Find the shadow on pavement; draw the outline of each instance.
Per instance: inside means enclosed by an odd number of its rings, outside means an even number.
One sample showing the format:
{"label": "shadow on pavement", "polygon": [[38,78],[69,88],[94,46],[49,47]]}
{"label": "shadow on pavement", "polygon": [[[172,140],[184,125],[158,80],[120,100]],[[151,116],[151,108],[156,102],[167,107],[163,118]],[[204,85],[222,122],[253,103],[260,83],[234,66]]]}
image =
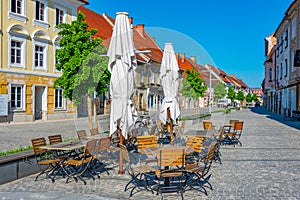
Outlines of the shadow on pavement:
{"label": "shadow on pavement", "polygon": [[259,107],[251,107],[250,110],[255,113],[259,114],[264,115],[269,118],[277,121],[288,126],[295,128],[300,130],[300,121],[294,120],[296,121],[287,121],[283,119],[283,115],[282,115],[268,111],[265,107],[261,106],[257,106]]}

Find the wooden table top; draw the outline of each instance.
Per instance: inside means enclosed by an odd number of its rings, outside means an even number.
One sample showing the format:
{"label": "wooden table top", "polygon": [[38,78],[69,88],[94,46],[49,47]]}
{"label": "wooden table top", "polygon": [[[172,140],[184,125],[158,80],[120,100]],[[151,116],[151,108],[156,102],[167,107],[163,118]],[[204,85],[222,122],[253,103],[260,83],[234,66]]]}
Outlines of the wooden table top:
{"label": "wooden table top", "polygon": [[66,142],[59,143],[47,146],[39,147],[42,149],[52,150],[63,151],[71,151],[82,148],[85,146],[86,142],[87,141],[83,141],[79,140],[78,141],[74,141]]}
{"label": "wooden table top", "polygon": [[154,157],[156,157],[158,153],[159,150],[162,149],[168,149],[177,148],[181,148],[185,150],[186,154],[189,154],[194,152],[194,149],[186,147],[187,146],[174,146],[168,145],[164,145],[162,146],[158,146],[143,148],[138,150],[139,153],[147,155]]}

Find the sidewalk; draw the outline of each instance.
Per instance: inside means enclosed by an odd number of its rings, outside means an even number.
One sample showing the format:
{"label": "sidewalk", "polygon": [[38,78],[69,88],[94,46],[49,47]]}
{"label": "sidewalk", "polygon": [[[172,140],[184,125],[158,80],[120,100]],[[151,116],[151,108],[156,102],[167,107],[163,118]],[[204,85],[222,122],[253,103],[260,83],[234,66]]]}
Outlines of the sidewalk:
{"label": "sidewalk", "polygon": [[[223,125],[231,119],[238,119],[244,121],[244,128],[241,140],[244,146],[221,146],[222,160],[222,165],[214,163],[212,169],[212,176],[210,181],[214,189],[213,191],[208,190],[208,196],[194,191],[188,191],[184,193],[185,199],[275,199],[289,199],[293,200],[300,199],[300,173],[299,169],[300,163],[300,156],[299,152],[300,140],[300,123],[296,121],[284,123],[280,116],[272,113],[267,112],[264,108],[253,108],[252,110],[248,109],[233,112],[225,115],[219,113],[212,115],[212,122],[217,126]],[[59,179],[54,183],[48,180],[41,179],[35,182],[34,180],[35,176],[31,176],[12,182],[6,184],[0,185],[0,197],[3,199],[29,199],[33,200],[38,199],[45,199],[78,200],[84,199],[88,200],[105,199],[129,199],[129,192],[124,192],[124,186],[129,180],[128,175],[116,175],[117,167],[108,175],[105,173],[101,174],[101,178],[94,181],[88,180],[86,186],[81,182],[76,183],[72,182],[65,185],[65,180]],[[130,199],[159,199],[161,197],[146,191],[141,191]],[[178,199],[172,195],[165,199]],[[199,125],[192,127],[186,127],[192,129]]]}

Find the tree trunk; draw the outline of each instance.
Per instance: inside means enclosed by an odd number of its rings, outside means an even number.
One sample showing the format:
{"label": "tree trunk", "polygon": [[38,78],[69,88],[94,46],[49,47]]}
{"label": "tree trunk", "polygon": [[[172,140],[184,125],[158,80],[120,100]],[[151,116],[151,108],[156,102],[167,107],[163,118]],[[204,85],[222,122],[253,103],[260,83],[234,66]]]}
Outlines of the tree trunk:
{"label": "tree trunk", "polygon": [[92,129],[93,128],[92,115],[92,108],[91,101],[92,103],[91,98],[91,97],[89,94],[87,97],[88,111],[89,124],[89,128]]}
{"label": "tree trunk", "polygon": [[96,98],[94,98],[94,113],[95,127],[98,129],[96,130],[100,130],[98,128],[98,122],[97,109]]}

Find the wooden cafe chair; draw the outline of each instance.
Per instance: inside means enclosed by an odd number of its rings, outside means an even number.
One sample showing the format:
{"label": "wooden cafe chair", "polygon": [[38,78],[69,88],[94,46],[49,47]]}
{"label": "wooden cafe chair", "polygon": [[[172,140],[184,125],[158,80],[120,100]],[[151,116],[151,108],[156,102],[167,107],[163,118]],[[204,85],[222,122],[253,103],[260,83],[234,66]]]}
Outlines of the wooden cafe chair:
{"label": "wooden cafe chair", "polygon": [[120,143],[119,147],[123,158],[125,163],[126,170],[128,173],[130,177],[130,181],[126,184],[124,191],[131,189],[130,194],[130,198],[133,194],[134,189],[138,189],[137,192],[143,190],[143,189],[153,191],[152,187],[156,184],[155,182],[148,178],[150,174],[155,172],[154,168],[146,164],[144,164],[138,165],[133,167],[132,164],[128,151],[125,145],[121,144]]}
{"label": "wooden cafe chair", "polygon": [[156,175],[158,179],[158,183],[157,194],[161,194],[161,198],[163,193],[180,193],[182,200],[183,196],[184,190],[186,186],[186,181],[187,177],[184,169],[185,163],[185,149],[183,148],[163,148],[158,150],[158,170],[156,170]]}
{"label": "wooden cafe chair", "polygon": [[35,181],[39,178],[38,177],[45,173],[46,177],[47,178],[49,178],[53,181],[51,182],[55,182],[55,173],[57,170],[59,165],[60,160],[54,157],[53,154],[45,149],[41,149],[40,147],[45,146],[47,145],[46,140],[43,136],[42,138],[36,138],[31,140],[31,142],[37,164],[41,172],[36,176]]}

